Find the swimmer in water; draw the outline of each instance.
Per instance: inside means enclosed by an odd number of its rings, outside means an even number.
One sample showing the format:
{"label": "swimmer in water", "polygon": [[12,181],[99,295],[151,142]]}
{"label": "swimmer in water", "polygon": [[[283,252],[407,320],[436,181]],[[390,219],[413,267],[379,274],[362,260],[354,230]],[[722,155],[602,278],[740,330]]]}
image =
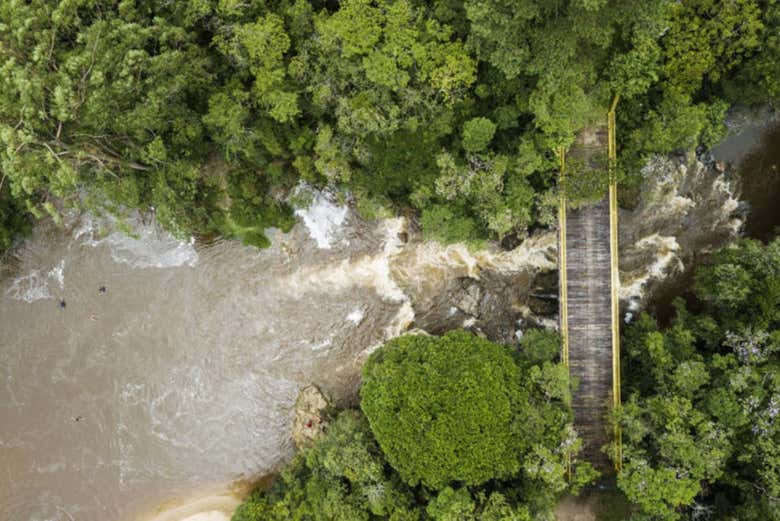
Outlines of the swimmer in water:
{"label": "swimmer in water", "polygon": [[85,417],[80,415],[73,418],[73,421],[78,422],[79,422],[85,419]]}
{"label": "swimmer in water", "polygon": [[107,290],[106,286],[102,285],[104,286],[100,286],[98,290],[100,294],[104,294],[108,291]]}
{"label": "swimmer in water", "polygon": [[60,309],[65,309],[67,304],[66,305],[66,301],[64,299],[60,299],[59,306]]}

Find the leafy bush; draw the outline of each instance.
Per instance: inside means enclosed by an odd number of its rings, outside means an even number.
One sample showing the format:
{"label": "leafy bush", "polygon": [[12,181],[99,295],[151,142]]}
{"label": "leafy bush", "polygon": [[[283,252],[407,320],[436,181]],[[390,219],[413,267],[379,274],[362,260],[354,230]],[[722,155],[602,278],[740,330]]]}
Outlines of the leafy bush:
{"label": "leafy bush", "polygon": [[232,521],[288,521],[292,519],[308,519],[314,521],[366,521],[378,517],[400,521],[418,519],[414,514],[414,498],[409,489],[392,473],[387,471],[382,454],[372,436],[365,419],[356,411],[345,410],[341,412],[329,426],[326,434],[318,439],[313,446],[297,454],[268,491],[255,491],[234,513]]}

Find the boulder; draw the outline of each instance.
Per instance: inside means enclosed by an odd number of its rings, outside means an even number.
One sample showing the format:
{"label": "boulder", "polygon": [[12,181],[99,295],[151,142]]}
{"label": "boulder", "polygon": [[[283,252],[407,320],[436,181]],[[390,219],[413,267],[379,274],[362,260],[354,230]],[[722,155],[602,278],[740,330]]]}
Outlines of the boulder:
{"label": "boulder", "polygon": [[292,436],[295,444],[298,449],[310,445],[319,434],[323,432],[327,425],[326,411],[330,406],[330,402],[318,388],[314,385],[310,385],[305,387],[300,391],[295,404],[295,413]]}

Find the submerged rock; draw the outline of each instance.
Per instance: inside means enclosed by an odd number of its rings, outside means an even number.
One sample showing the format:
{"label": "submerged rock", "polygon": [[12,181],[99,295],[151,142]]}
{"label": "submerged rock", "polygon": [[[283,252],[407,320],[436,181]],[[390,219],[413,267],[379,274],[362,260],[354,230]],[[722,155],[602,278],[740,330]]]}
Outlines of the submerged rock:
{"label": "submerged rock", "polygon": [[[557,241],[555,232],[548,230],[533,235],[510,250],[501,250],[494,246],[489,249],[474,251],[461,244],[447,245],[424,241],[418,235],[395,257],[391,270],[393,278],[408,297],[414,312],[414,326],[437,335],[456,328],[466,328],[493,341],[511,343],[516,340],[517,319],[528,318],[532,312],[529,306],[529,294],[538,287],[537,276],[555,271]],[[555,293],[555,288],[543,288],[542,293]],[[542,276],[540,280],[558,280],[554,277],[546,278]]]}
{"label": "submerged rock", "polygon": [[305,387],[300,391],[295,404],[292,436],[297,449],[310,445],[316,437],[324,431],[328,423],[326,415],[326,411],[330,406],[330,402],[320,390],[315,385],[310,385]]}
{"label": "submerged rock", "polygon": [[453,304],[464,313],[474,316],[478,314],[479,312],[480,297],[482,292],[476,281],[466,282],[466,287],[456,292],[453,296]]}

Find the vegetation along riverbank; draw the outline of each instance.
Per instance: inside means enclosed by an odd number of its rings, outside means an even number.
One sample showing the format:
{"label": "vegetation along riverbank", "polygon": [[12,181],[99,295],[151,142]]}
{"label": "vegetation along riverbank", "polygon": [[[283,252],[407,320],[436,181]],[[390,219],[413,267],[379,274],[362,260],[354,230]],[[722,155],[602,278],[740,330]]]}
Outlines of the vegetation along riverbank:
{"label": "vegetation along riverbank", "polygon": [[[227,235],[261,246],[268,244],[263,230],[270,226],[286,229],[293,223],[287,197],[300,181],[348,189],[362,213],[376,216],[408,207],[418,213],[427,236],[453,241],[522,237],[528,228],[552,223],[557,181],[556,147],[571,144],[578,129],[600,120],[614,95],[621,95],[619,146],[627,203],[639,181],[639,165],[650,154],[711,144],[723,133],[723,116],[730,103],[769,103],[778,96],[778,4],[766,0],[616,1],[471,1],[352,0],[339,3],[307,0],[239,3],[225,0],[196,2],[8,1],[0,5],[0,246],[7,247],[32,218],[48,215],[57,220],[64,205],[122,214],[130,209],[153,211],[162,224],[181,235]],[[577,185],[585,198],[598,194],[598,177]]]}

